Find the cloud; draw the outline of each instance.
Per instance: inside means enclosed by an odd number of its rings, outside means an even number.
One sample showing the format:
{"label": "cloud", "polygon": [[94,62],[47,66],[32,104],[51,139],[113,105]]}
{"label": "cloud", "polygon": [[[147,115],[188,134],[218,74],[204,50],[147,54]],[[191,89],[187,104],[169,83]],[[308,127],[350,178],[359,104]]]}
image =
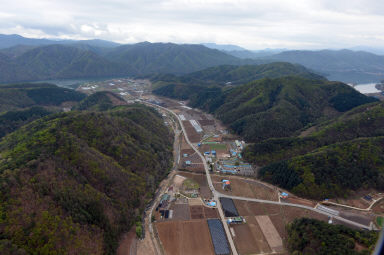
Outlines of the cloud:
{"label": "cloud", "polygon": [[139,1],[125,0],[68,0],[64,1],[50,0],[14,0],[6,3],[0,0],[2,8],[0,12],[0,33],[17,33],[25,36],[38,37],[76,39],[88,39],[97,38],[116,41],[123,43],[132,43],[142,41],[157,41],[183,43],[192,43],[209,42],[237,44],[252,49],[269,47],[290,48],[336,48],[349,47],[357,45],[380,46],[384,43],[384,31],[381,26],[384,22],[384,2],[371,0],[320,0],[298,0],[292,1],[284,0],[143,0]]}

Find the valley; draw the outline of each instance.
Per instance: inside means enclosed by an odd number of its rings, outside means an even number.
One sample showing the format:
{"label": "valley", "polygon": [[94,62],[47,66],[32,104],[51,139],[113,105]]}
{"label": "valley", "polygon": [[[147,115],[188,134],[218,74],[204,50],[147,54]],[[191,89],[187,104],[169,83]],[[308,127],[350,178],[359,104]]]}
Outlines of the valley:
{"label": "valley", "polygon": [[[174,165],[170,174],[160,185],[155,198],[146,212],[145,223],[145,234],[142,240],[132,239],[124,242],[131,242],[131,254],[190,254],[219,254],[218,248],[232,254],[288,254],[287,246],[289,242],[289,237],[285,226],[303,217],[343,225],[357,229],[376,229],[380,227],[376,221],[384,215],[376,209],[384,195],[373,190],[368,190],[348,199],[335,199],[319,200],[302,198],[285,189],[262,181],[257,178],[260,167],[245,162],[241,151],[249,145],[242,141],[241,137],[230,132],[224,124],[212,115],[187,106],[187,102],[158,96],[151,94],[149,81],[124,80],[120,83],[110,80],[100,83],[81,85],[77,90],[85,90],[89,94],[106,90],[119,93],[129,92],[125,95],[120,94],[126,101],[143,103],[158,110],[164,119],[164,123],[174,130],[175,137],[174,152]],[[224,241],[212,233],[211,224],[213,224],[224,233]],[[242,222],[228,223],[229,219],[233,220],[239,218]],[[217,241],[222,240],[219,248]]]}
{"label": "valley", "polygon": [[242,0],[80,1],[14,0],[2,5],[0,18],[0,255],[379,255],[384,254],[384,45],[384,2],[377,0],[331,1],[327,0],[287,1]]}

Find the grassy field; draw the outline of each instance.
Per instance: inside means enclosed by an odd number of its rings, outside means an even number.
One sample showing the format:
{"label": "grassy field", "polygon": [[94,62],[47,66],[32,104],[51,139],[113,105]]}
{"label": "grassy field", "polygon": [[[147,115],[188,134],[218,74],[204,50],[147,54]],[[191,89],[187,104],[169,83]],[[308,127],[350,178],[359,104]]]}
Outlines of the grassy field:
{"label": "grassy field", "polygon": [[212,150],[225,150],[227,149],[226,144],[222,144],[216,143],[218,144],[212,143],[204,143],[208,145],[209,145],[211,151]]}
{"label": "grassy field", "polygon": [[186,190],[195,190],[199,189],[199,184],[195,181],[191,179],[186,179],[183,183],[183,188]]}

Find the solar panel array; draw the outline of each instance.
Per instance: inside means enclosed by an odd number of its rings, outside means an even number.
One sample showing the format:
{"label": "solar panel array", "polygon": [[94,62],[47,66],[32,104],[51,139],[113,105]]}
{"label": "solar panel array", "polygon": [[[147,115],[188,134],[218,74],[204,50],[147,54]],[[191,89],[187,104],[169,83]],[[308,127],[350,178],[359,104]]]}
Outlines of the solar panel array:
{"label": "solar panel array", "polygon": [[230,251],[228,243],[222,222],[218,219],[208,219],[207,221],[211,236],[214,247],[215,253],[217,255],[229,255]]}
{"label": "solar panel array", "polygon": [[236,208],[232,199],[228,198],[221,197],[220,200],[224,213],[226,217],[235,217],[239,216],[238,212]]}

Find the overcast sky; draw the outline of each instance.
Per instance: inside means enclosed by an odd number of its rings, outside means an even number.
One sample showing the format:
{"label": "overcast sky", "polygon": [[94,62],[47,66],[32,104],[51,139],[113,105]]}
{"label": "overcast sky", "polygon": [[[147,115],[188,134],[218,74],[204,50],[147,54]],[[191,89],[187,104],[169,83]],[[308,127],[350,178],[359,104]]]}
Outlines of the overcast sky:
{"label": "overcast sky", "polygon": [[384,0],[220,0],[60,0],[0,0],[0,34],[19,34],[27,37],[40,38],[91,39],[96,38],[125,43],[133,43],[142,41],[159,42],[191,43],[212,42],[223,44],[236,44],[250,49],[275,48],[308,49],[331,48],[344,48],[362,45],[376,47],[384,47]]}

